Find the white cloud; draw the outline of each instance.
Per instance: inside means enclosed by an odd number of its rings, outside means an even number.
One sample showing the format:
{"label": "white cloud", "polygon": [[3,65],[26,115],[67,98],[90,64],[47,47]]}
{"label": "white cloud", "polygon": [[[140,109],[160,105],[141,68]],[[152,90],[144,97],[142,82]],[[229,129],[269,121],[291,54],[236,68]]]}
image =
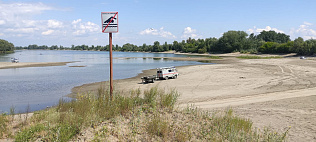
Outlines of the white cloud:
{"label": "white cloud", "polygon": [[177,37],[171,33],[172,32],[166,31],[165,32],[164,27],[162,27],[158,30],[159,29],[149,28],[144,30],[138,33],[141,35],[153,35],[165,38],[169,38],[173,39]]}
{"label": "white cloud", "polygon": [[47,26],[49,27],[47,28],[62,28],[63,27],[63,23],[59,21],[55,20],[48,20]]}
{"label": "white cloud", "polygon": [[82,22],[81,18],[76,20],[75,19],[72,23],[73,31],[74,29],[73,35],[77,35],[78,36],[87,34],[92,33],[98,33],[96,32],[101,31],[101,28],[97,24],[90,22]]}
{"label": "white cloud", "polygon": [[196,30],[191,28],[192,27],[186,27],[183,32],[182,36],[181,37],[182,39],[186,39],[190,37],[193,38],[201,38],[201,36],[197,34],[196,35]]}
{"label": "white cloud", "polygon": [[314,24],[308,22],[304,22],[304,24],[310,26]]}
{"label": "white cloud", "polygon": [[43,13],[50,10],[56,10],[61,11],[58,9],[42,3],[35,3],[13,2],[4,2],[0,0],[0,29],[1,37],[5,37],[7,39],[11,42],[15,42],[16,45],[35,44],[45,44],[52,45],[57,43],[64,44],[82,44],[97,44],[105,42],[104,40],[97,41],[93,42],[101,31],[100,26],[92,22],[86,21],[83,19],[78,19],[71,21],[60,21],[57,19],[50,19],[46,20],[33,18]]}
{"label": "white cloud", "polygon": [[296,29],[291,29],[290,34],[292,38],[292,36],[295,37],[301,37],[305,39],[305,40],[312,39],[316,39],[316,28],[313,24],[308,22],[305,22]]}
{"label": "white cloud", "polygon": [[71,23],[74,25],[82,21],[82,19],[78,19],[76,20],[75,20]]}
{"label": "white cloud", "polygon": [[49,6],[39,2],[40,3],[22,3],[18,2],[14,3],[4,3],[0,1],[0,19],[7,21],[14,21],[18,22],[17,20],[25,19],[30,17],[34,15],[35,14],[39,14],[43,11],[49,10],[53,10],[53,8]]}
{"label": "white cloud", "polygon": [[39,29],[36,28],[10,28],[5,30],[6,32],[21,33],[33,33]]}
{"label": "white cloud", "polygon": [[42,32],[42,35],[50,35],[55,31],[53,30],[48,30],[44,32]]}
{"label": "white cloud", "polygon": [[40,3],[23,3],[19,2],[7,3],[0,1],[0,22],[1,28],[0,26],[0,31],[3,31],[6,36],[17,37],[27,36],[31,36],[34,34],[40,33],[45,30],[47,30],[47,26],[43,26],[48,22],[45,20],[34,20],[32,19],[34,15],[39,14],[40,14],[44,11],[49,10],[53,10],[54,8],[39,2]]}
{"label": "white cloud", "polygon": [[40,21],[30,20],[21,20],[19,24],[16,24],[16,26],[21,27],[36,27]]}
{"label": "white cloud", "polygon": [[139,34],[144,35],[158,35],[158,30],[157,29],[149,28],[147,29],[146,29],[140,32]]}
{"label": "white cloud", "polygon": [[263,31],[271,31],[271,30],[276,32],[279,33],[284,33],[284,31],[280,30],[279,30],[276,28],[272,28],[269,26],[264,27],[266,28],[260,29],[262,28],[258,28],[255,26],[254,25],[253,29],[248,29],[247,32],[250,33],[258,34]]}
{"label": "white cloud", "polygon": [[0,20],[0,25],[4,25],[6,22],[4,20]]}

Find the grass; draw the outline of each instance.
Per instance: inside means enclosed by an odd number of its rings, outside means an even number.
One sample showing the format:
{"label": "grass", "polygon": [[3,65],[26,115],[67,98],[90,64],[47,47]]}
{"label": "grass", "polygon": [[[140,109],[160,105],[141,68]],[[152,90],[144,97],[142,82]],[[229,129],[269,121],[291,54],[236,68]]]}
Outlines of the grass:
{"label": "grass", "polygon": [[[60,100],[57,106],[50,109],[34,112],[33,116],[28,119],[24,125],[19,125],[18,131],[14,135],[15,141],[76,141],[80,139],[88,141],[284,141],[288,131],[281,133],[276,133],[268,129],[261,131],[253,128],[251,120],[242,118],[234,115],[232,109],[228,109],[223,112],[215,113],[207,112],[191,106],[184,109],[180,109],[175,106],[179,95],[176,90],[172,90],[168,93],[155,87],[148,90],[142,91],[138,89],[132,90],[128,92],[116,92],[112,100],[110,100],[109,92],[103,88],[98,89],[97,95],[89,94],[79,94],[76,101],[70,101]],[[6,127],[10,122],[7,115],[3,114],[0,118],[0,135],[8,133]],[[90,133],[93,135],[85,135],[85,133]]]}
{"label": "grass", "polygon": [[255,56],[239,56],[236,58],[245,59],[270,59],[283,58],[282,56],[271,56],[267,57]]}
{"label": "grass", "polygon": [[1,114],[0,117],[0,139],[4,137],[7,132],[7,123],[9,122],[8,118],[6,114]]}
{"label": "grass", "polygon": [[213,59],[223,59],[221,57],[217,56],[206,56],[206,58]]}

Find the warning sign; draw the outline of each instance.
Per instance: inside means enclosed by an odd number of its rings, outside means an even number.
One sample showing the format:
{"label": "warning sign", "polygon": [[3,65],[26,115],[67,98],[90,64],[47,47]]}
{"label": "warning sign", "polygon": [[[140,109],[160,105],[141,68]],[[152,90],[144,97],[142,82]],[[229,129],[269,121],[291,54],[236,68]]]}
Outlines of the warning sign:
{"label": "warning sign", "polygon": [[105,33],[113,33],[118,32],[118,12],[103,12],[101,13],[102,25],[102,32]]}

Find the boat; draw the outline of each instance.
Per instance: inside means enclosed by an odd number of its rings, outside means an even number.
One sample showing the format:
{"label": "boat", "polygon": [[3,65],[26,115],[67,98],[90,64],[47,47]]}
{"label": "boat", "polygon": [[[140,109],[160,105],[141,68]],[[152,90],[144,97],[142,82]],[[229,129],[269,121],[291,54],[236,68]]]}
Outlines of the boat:
{"label": "boat", "polygon": [[11,58],[11,62],[14,63],[18,63],[19,61],[19,59],[17,58]]}

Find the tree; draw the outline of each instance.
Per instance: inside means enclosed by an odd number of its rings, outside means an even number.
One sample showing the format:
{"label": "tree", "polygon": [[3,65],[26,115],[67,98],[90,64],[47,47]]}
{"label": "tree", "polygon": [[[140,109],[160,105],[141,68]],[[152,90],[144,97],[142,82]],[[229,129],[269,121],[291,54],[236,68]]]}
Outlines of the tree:
{"label": "tree", "polygon": [[294,40],[294,44],[292,50],[293,51],[299,54],[303,55],[304,53],[304,39],[300,37],[298,37],[298,38]]}
{"label": "tree", "polygon": [[155,41],[153,47],[152,51],[155,52],[162,52],[163,51],[161,46],[160,45],[159,41]]}
{"label": "tree", "polygon": [[290,41],[290,36],[282,33],[275,33],[277,32],[270,30],[272,31],[264,31],[260,32],[260,34],[256,36],[258,38],[256,39],[263,40],[266,42],[271,42],[284,43],[288,43],[286,42]]}
{"label": "tree", "polygon": [[310,39],[305,41],[306,42],[310,49],[310,55],[315,54],[316,54],[316,40],[314,39]]}
{"label": "tree", "polygon": [[14,48],[15,49],[13,44],[5,40],[0,39],[0,53],[10,53],[14,52]]}
{"label": "tree", "polygon": [[221,38],[219,38],[218,43],[218,45],[216,49],[214,50],[221,52],[229,53],[235,51],[239,51],[241,49],[248,48],[250,47],[244,47],[245,45],[246,37],[249,35],[246,32],[242,31],[227,31],[229,32],[225,32]]}
{"label": "tree", "polygon": [[218,40],[217,38],[206,38],[205,41],[206,46],[207,50],[207,52],[217,52],[215,51]]}
{"label": "tree", "polygon": [[177,42],[179,41],[174,41],[172,47],[176,52],[178,52],[182,51],[182,49],[179,43]]}
{"label": "tree", "polygon": [[303,38],[300,37],[294,40],[294,45],[293,47],[297,54],[302,55],[312,55],[316,53],[316,40],[312,39],[308,40],[304,42]]}
{"label": "tree", "polygon": [[163,46],[163,50],[165,51],[169,51],[169,46],[166,41],[165,44]]}
{"label": "tree", "polygon": [[288,41],[290,42],[279,44],[277,47],[276,52],[279,53],[291,53],[290,49],[291,49],[292,46],[293,48],[294,42],[292,41]]}
{"label": "tree", "polygon": [[276,53],[277,46],[280,45],[278,43],[274,42],[267,42],[261,46],[258,50],[259,52],[266,53]]}

